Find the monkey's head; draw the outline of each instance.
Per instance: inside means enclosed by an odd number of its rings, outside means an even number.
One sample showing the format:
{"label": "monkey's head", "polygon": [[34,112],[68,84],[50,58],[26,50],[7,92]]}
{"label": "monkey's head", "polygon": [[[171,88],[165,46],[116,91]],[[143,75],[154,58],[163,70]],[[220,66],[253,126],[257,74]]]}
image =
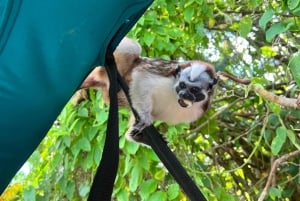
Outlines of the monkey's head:
{"label": "monkey's head", "polygon": [[178,103],[183,107],[187,107],[191,106],[195,102],[207,101],[212,94],[213,86],[217,83],[217,79],[214,74],[214,70],[212,66],[208,66],[204,64],[200,63],[193,62],[187,67],[183,68],[179,68],[176,78],[175,89],[178,96]]}

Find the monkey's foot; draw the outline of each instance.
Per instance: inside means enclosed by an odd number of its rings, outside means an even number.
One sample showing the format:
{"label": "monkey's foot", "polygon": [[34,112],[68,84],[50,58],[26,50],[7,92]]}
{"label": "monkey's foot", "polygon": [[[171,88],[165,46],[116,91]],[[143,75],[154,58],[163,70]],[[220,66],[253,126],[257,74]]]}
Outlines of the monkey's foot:
{"label": "monkey's foot", "polygon": [[150,144],[147,136],[142,133],[133,134],[131,133],[127,133],[126,135],[126,139],[130,141],[133,141],[139,143],[143,145],[147,145],[145,146],[150,147]]}
{"label": "monkey's foot", "polygon": [[[149,138],[149,137],[142,132],[143,131],[144,127],[141,132],[138,128],[137,130],[135,126],[132,126],[126,133],[126,139],[130,141],[133,141],[141,144],[143,145],[147,145],[145,146],[150,147]],[[162,140],[167,144],[167,142],[166,138],[162,135],[161,136]]]}
{"label": "monkey's foot", "polygon": [[140,143],[144,144],[145,145],[150,146],[149,141],[147,137],[147,136],[142,133],[143,129],[148,125],[142,121],[138,121],[130,128],[126,135],[127,139]]}

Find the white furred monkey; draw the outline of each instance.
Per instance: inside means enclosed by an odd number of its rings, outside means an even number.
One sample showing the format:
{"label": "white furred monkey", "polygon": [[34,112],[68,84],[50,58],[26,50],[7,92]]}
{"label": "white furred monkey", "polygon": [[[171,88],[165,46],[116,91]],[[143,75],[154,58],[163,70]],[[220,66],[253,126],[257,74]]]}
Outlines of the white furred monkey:
{"label": "white furred monkey", "polygon": [[[188,61],[186,62],[170,61],[159,59],[153,59],[140,56],[141,50],[140,45],[136,42],[128,38],[124,38],[116,49],[114,54],[118,70],[129,86],[130,95],[133,107],[139,115],[139,121],[131,121],[129,130],[126,135],[127,139],[147,144],[147,142],[142,133],[142,130],[153,123],[153,121],[158,120],[171,124],[186,123],[192,122],[203,116],[209,107],[213,91],[213,87],[217,82],[217,78],[214,67],[210,64],[200,61]],[[89,87],[100,88],[103,92],[105,102],[109,102],[108,91],[109,83],[107,75],[104,68],[96,68],[87,78],[82,85],[83,88]],[[119,92],[118,96],[120,105],[129,106],[123,93]]]}

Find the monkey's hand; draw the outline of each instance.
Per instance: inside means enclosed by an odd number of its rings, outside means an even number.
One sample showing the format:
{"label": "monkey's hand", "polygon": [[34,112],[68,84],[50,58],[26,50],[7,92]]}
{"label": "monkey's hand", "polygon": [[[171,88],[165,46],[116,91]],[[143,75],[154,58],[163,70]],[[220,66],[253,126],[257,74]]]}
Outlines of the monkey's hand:
{"label": "monkey's hand", "polygon": [[[139,123],[137,123],[131,127],[126,134],[126,138],[131,141],[133,141],[139,143],[143,145],[145,145],[150,148],[149,137],[142,132],[145,127],[143,126],[143,130],[137,129]],[[163,141],[166,143],[167,143],[167,141],[164,136],[161,136]]]}
{"label": "monkey's hand", "polygon": [[129,129],[126,134],[126,138],[131,141],[136,141],[134,142],[142,143],[148,145],[149,145],[149,143],[147,137],[147,136],[142,133],[143,129],[147,126],[145,122],[141,121],[136,121]]}

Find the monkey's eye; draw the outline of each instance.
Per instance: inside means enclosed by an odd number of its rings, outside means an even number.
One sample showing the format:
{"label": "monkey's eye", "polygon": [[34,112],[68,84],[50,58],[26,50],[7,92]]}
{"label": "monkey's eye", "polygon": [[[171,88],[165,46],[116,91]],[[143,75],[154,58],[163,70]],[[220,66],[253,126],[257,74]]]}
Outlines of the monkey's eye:
{"label": "monkey's eye", "polygon": [[186,88],[186,84],[184,82],[180,82],[179,85],[180,88],[182,89]]}
{"label": "monkey's eye", "polygon": [[190,91],[192,94],[197,94],[200,90],[200,88],[196,87],[192,87],[191,86]]}

